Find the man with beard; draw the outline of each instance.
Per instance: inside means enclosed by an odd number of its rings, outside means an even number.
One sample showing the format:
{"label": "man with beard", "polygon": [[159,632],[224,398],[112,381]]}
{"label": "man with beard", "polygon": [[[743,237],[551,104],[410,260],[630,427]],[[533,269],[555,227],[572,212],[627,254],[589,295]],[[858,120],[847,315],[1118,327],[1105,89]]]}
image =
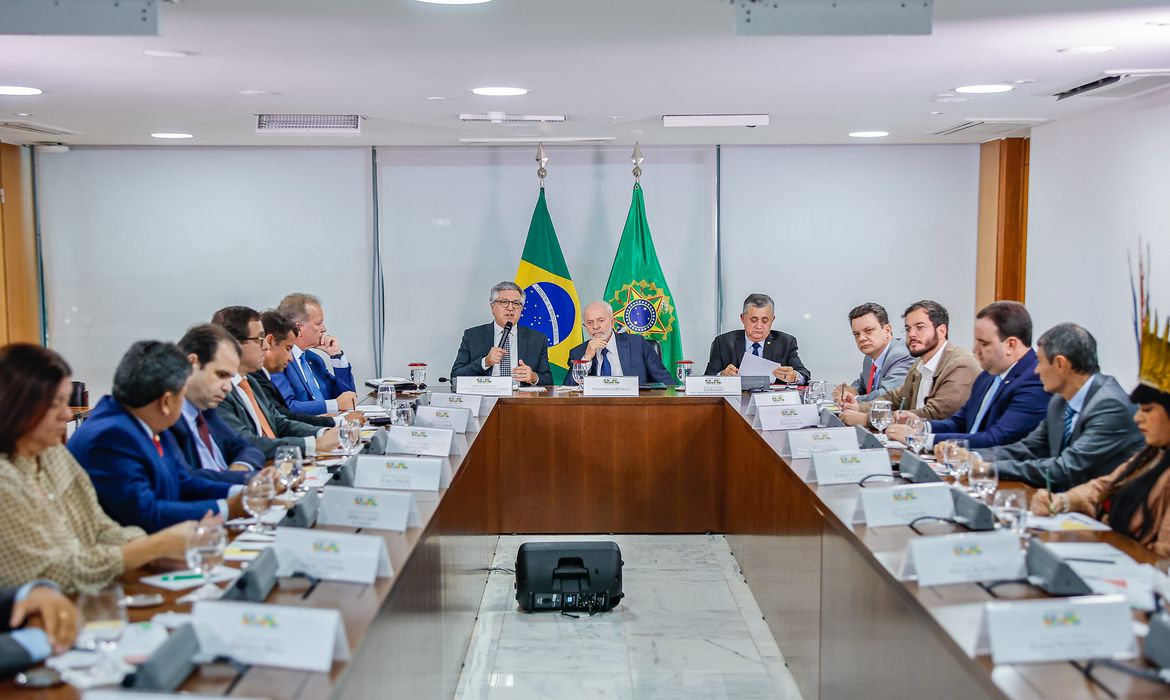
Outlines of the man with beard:
{"label": "man with beard", "polygon": [[[918,358],[900,387],[880,394],[872,400],[889,400],[894,411],[904,410],[925,419],[944,419],[956,413],[968,399],[973,382],[980,372],[978,363],[970,352],[948,341],[949,314],[941,304],[931,300],[921,300],[909,306],[903,316],[905,325],[906,343],[911,355]],[[842,403],[841,420],[848,425],[867,425],[871,401],[859,402],[848,396]]]}

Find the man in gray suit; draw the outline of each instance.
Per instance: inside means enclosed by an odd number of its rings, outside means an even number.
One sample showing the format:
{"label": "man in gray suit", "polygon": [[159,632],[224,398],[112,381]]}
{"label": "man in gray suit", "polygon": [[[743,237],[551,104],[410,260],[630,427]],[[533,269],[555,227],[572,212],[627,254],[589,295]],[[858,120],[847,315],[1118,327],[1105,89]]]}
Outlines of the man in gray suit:
{"label": "man in gray suit", "polygon": [[1071,323],[1062,323],[1045,332],[1037,342],[1037,370],[1045,390],[1052,395],[1045,420],[1023,439],[1010,445],[979,450],[980,454],[997,462],[1000,479],[1017,480],[1055,492],[1062,492],[1097,477],[1110,473],[1125,460],[1144,447],[1145,443],[1133,420],[1136,409],[1114,377],[1100,374],[1095,339],[1086,329]]}
{"label": "man in gray suit", "polygon": [[859,378],[848,385],[843,385],[834,389],[834,400],[840,401],[844,394],[855,396],[857,401],[869,401],[881,394],[901,386],[915,361],[903,341],[894,337],[886,309],[878,303],[864,303],[851,310],[848,315],[855,343],[864,356],[862,370]]}

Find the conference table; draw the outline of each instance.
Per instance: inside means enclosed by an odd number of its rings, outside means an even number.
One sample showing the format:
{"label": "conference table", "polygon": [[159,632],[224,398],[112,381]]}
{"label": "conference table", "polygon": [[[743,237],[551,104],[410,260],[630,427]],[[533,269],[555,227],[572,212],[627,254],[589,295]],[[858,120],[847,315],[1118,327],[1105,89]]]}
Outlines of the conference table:
{"label": "conference table", "polygon": [[[1047,594],[1024,583],[987,587],[975,584],[924,587],[896,578],[889,564],[918,533],[906,526],[871,528],[852,522],[860,487],[853,484],[822,486],[805,481],[810,461],[783,456],[784,433],[754,429],[747,409],[751,397],[689,397],[675,389],[643,391],[637,398],[597,398],[551,390],[485,399],[467,434],[456,434],[449,462],[451,484],[438,492],[416,492],[422,524],[403,533],[365,530],[387,542],[394,574],[371,585],[324,581],[307,589],[275,588],[267,603],[339,609],[353,654],[349,663],[335,662],[329,674],[218,663],[200,666],[181,688],[184,692],[250,698],[451,698],[458,680],[500,534],[631,533],[724,533],[804,698],[1165,698],[1166,687],[1100,667],[1086,677],[1081,663],[998,665],[972,651],[982,608],[987,601],[1038,598]],[[1111,532],[1043,533],[1043,539],[1109,542],[1142,563],[1155,558],[1137,543]],[[41,691],[21,690],[9,680],[0,684],[0,698],[80,698],[68,685]],[[147,620],[162,610],[188,611],[174,602],[180,593],[166,593],[162,607],[130,611],[131,621]],[[962,531],[960,526],[938,523],[918,526],[925,535]],[[144,573],[125,577],[127,593],[158,592],[136,581]],[[639,591],[627,589],[623,606],[637,606]]]}

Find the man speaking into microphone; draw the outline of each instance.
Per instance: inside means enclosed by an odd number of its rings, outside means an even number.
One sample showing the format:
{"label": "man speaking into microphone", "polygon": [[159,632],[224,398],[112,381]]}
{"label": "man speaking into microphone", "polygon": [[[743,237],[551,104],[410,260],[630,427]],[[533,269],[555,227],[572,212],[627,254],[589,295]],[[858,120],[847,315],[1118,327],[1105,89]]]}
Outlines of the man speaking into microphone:
{"label": "man speaking into microphone", "polygon": [[524,305],[524,293],[514,282],[505,281],[492,286],[489,303],[494,322],[466,329],[459,350],[451,371],[451,376],[510,376],[523,385],[552,385],[552,377],[547,355],[548,338],[538,331],[517,325]]}

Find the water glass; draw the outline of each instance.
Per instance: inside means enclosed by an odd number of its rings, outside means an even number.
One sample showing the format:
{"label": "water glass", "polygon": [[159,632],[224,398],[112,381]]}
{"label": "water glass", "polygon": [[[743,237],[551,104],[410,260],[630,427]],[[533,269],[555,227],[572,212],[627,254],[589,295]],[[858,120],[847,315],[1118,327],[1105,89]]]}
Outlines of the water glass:
{"label": "water glass", "polygon": [[911,414],[905,423],[906,427],[906,443],[913,453],[920,454],[925,449],[927,438],[927,434],[926,430],[927,424],[925,420],[916,415]]}
{"label": "water glass", "polygon": [[394,384],[388,381],[384,381],[379,384],[377,395],[377,403],[381,408],[387,412],[391,411],[395,401],[396,393]]}
{"label": "water glass", "polygon": [[245,486],[242,498],[242,503],[245,511],[256,520],[248,526],[248,532],[264,532],[265,528],[262,523],[262,519],[271,509],[276,495],[275,488],[271,480],[265,476],[256,475]]}
{"label": "water glass", "polygon": [[871,403],[868,416],[870,424],[880,433],[884,433],[892,421],[892,405],[890,401],[884,400],[876,400]]}
{"label": "water glass", "polygon": [[573,360],[571,364],[571,372],[574,380],[579,387],[583,385],[584,379],[588,374],[591,362],[584,360]]}
{"label": "water glass", "polygon": [[1021,489],[1006,489],[996,492],[994,499],[994,509],[1001,528],[1006,529],[1022,537],[1025,533],[1027,525],[1028,501],[1026,492]]}
{"label": "water glass", "polygon": [[966,472],[969,458],[969,441],[965,439],[953,439],[945,441],[943,449],[943,461],[948,475],[958,482]]}
{"label": "water glass", "polygon": [[410,402],[406,401],[397,401],[394,405],[391,414],[391,419],[392,425],[399,426],[409,426],[413,424],[414,412]]}
{"label": "water glass", "polygon": [[81,593],[77,600],[77,607],[81,618],[80,622],[81,626],[75,645],[79,649],[93,650],[99,652],[99,659],[94,669],[94,674],[104,677],[117,673],[123,666],[115,655],[119,640],[128,622],[127,612],[123,605],[124,593],[121,585],[115,583],[97,591]]}
{"label": "water glass", "polygon": [[199,523],[187,539],[185,555],[187,566],[203,577],[205,583],[191,595],[193,600],[203,600],[218,599],[223,591],[209,579],[222,564],[227,544],[226,530],[220,523]]}
{"label": "water glass", "polygon": [[361,443],[361,425],[358,421],[346,419],[342,421],[339,430],[339,434],[340,444],[347,456],[354,453]]}
{"label": "water glass", "polygon": [[301,448],[297,446],[282,446],[276,448],[274,459],[274,465],[278,476],[283,486],[287,489],[292,487],[299,475],[303,474]]}
{"label": "water glass", "polygon": [[969,452],[969,468],[968,483],[977,496],[989,503],[998,486],[998,470],[995,462],[983,459],[979,454]]}
{"label": "water glass", "polygon": [[828,389],[827,382],[823,380],[814,380],[809,383],[808,389],[805,395],[805,400],[807,404],[819,405],[826,400]]}
{"label": "water glass", "polygon": [[687,377],[692,376],[694,366],[693,361],[687,360],[681,360],[676,362],[676,377],[680,385],[685,386]]}
{"label": "water glass", "polygon": [[415,362],[408,365],[410,381],[418,388],[425,382],[427,366],[425,363]]}

